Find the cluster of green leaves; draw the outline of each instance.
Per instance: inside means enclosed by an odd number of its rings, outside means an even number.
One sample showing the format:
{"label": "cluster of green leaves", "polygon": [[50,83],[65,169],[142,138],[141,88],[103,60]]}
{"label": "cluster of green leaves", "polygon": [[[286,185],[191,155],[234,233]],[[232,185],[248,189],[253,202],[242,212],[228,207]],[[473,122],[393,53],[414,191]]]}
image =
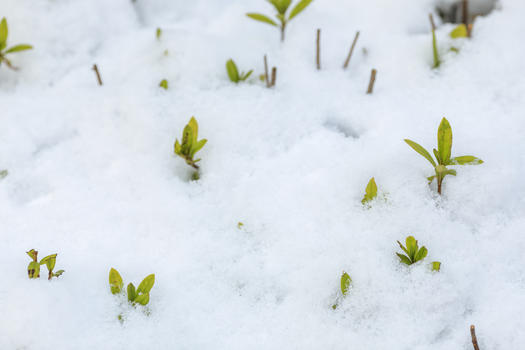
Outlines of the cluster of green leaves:
{"label": "cluster of green leaves", "polygon": [[56,260],[57,254],[48,255],[42,259],[38,263],[38,251],[32,249],[26,253],[32,260],[28,266],[28,277],[31,279],[40,278],[40,266],[45,264],[48,270],[48,280],[50,280],[54,277],[58,277],[63,274],[64,270],[60,270],[53,272],[54,268],[56,264]]}
{"label": "cluster of green leaves", "polygon": [[332,305],[332,309],[336,309],[340,301],[339,299],[346,297],[349,291],[352,281],[351,277],[347,273],[343,271],[343,273],[340,279],[340,287],[341,295],[338,299],[334,305]]}
{"label": "cluster of green leaves", "polygon": [[365,190],[365,194],[361,202],[364,205],[371,201],[377,197],[377,186],[374,177],[372,177],[369,181],[367,185]]}
{"label": "cluster of green leaves", "polygon": [[239,72],[237,66],[233,60],[234,59],[231,59],[226,62],[226,69],[230,80],[235,83],[239,83],[239,82],[247,80],[251,75],[253,72],[253,70],[249,70],[247,73],[243,72],[239,74]]}
{"label": "cluster of green leaves", "polygon": [[32,49],[32,46],[27,44],[20,44],[7,48],[8,31],[8,27],[7,22],[5,16],[0,22],[0,64],[5,63],[8,67],[12,69],[16,69],[12,64],[10,60],[6,58],[6,55],[9,54],[23,51],[27,50]]}
{"label": "cluster of green leaves", "polygon": [[292,0],[267,0],[274,8],[277,12],[275,16],[279,24],[271,18],[265,15],[257,13],[247,13],[247,16],[255,20],[272,25],[272,26],[279,27],[281,32],[281,41],[284,41],[285,35],[285,31],[287,23],[303,11],[313,0],[300,0],[290,12],[287,16],[287,11],[290,7]]}
{"label": "cluster of green leaves", "polygon": [[[395,253],[400,259],[401,262],[407,265],[411,265],[418,262],[423,260],[427,256],[428,252],[427,248],[423,246],[420,248],[418,245],[418,241],[412,236],[408,236],[405,241],[405,246],[403,246],[401,242],[397,241],[398,244],[401,248],[405,254]],[[441,263],[437,261],[431,263],[431,267],[432,271],[440,271]]]}
{"label": "cluster of green leaves", "polygon": [[[150,295],[149,294],[154,284],[155,280],[155,275],[153,274],[146,276],[136,289],[133,283],[129,283],[126,290],[127,292],[127,298],[129,302],[133,305],[139,304],[142,305],[147,305],[150,299]],[[120,294],[123,290],[124,283],[122,277],[116,269],[110,268],[109,279],[110,289],[112,294]]]}
{"label": "cluster of green leaves", "polygon": [[196,163],[202,159],[194,159],[196,152],[203,148],[207,141],[206,139],[198,140],[198,124],[195,118],[193,116],[183,130],[182,140],[180,144],[177,138],[174,147],[174,152],[185,160],[187,164],[198,170],[200,168]]}
{"label": "cluster of green leaves", "polygon": [[451,175],[456,176],[456,171],[452,169],[448,169],[447,166],[452,165],[461,165],[470,164],[475,165],[484,163],[481,159],[468,155],[467,156],[451,157],[452,139],[452,132],[451,127],[447,119],[443,118],[439,126],[437,135],[438,143],[438,149],[432,149],[436,160],[435,162],[428,151],[420,145],[413,141],[405,139],[406,143],[431,163],[435,171],[435,175],[428,177],[429,182],[431,182],[435,179],[437,179],[438,189],[438,193],[442,194],[442,183],[446,175]]}
{"label": "cluster of green leaves", "polygon": [[166,90],[168,90],[168,81],[165,79],[163,79],[159,84],[160,87]]}

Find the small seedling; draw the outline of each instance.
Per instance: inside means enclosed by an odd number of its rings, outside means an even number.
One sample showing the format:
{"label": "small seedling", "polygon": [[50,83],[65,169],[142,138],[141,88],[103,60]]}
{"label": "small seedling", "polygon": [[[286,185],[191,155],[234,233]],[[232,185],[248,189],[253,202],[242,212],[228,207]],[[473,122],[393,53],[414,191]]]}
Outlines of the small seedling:
{"label": "small seedling", "polygon": [[375,179],[372,177],[369,181],[367,185],[365,190],[365,194],[361,202],[364,205],[371,201],[377,197],[377,186],[375,182]]}
{"label": "small seedling", "polygon": [[8,31],[8,27],[6,18],[4,17],[0,22],[0,64],[5,63],[7,67],[12,68],[10,69],[16,70],[17,68],[12,65],[11,60],[7,59],[5,55],[32,49],[33,47],[27,44],[20,44],[7,48]]}
{"label": "small seedling", "polygon": [[[129,283],[126,290],[127,292],[127,300],[133,305],[139,304],[142,305],[147,305],[150,298],[149,293],[153,286],[155,281],[155,274],[150,274],[141,282],[137,288],[131,283]],[[121,276],[117,270],[111,267],[109,275],[109,279],[110,289],[112,294],[120,294],[123,290],[124,283]]]}
{"label": "small seedling", "polygon": [[168,81],[165,79],[163,79],[159,84],[160,87],[166,90],[168,90]]}
{"label": "small seedling", "polygon": [[271,18],[265,15],[257,13],[247,13],[247,16],[255,20],[275,26],[280,28],[281,37],[281,41],[284,41],[285,37],[285,30],[288,23],[290,21],[296,16],[304,10],[313,0],[300,0],[291,11],[288,16],[286,14],[291,4],[292,0],[267,0],[274,8],[277,12],[275,16],[279,24]]}
{"label": "small seedling", "polygon": [[441,267],[441,262],[436,261],[431,263],[431,270],[434,271],[439,272]]}
{"label": "small seedling", "polygon": [[156,31],[156,39],[159,40],[161,39],[162,34],[162,30],[161,28],[157,28]]}
{"label": "small seedling", "polygon": [[237,228],[240,229],[242,229],[244,227],[244,223],[240,222],[237,223]]}
{"label": "small seedling", "polygon": [[417,152],[420,154],[431,163],[435,170],[435,175],[428,177],[429,182],[431,182],[435,179],[437,179],[438,193],[442,195],[442,183],[446,175],[451,175],[456,176],[456,171],[452,169],[448,169],[447,166],[452,165],[461,165],[470,164],[475,165],[484,163],[482,160],[470,155],[451,158],[452,138],[452,132],[451,127],[447,119],[443,118],[438,129],[437,137],[438,139],[438,149],[432,149],[437,162],[437,164],[428,151],[420,145],[413,141],[406,139],[404,141]]}
{"label": "small seedling", "polygon": [[47,256],[38,262],[38,251],[31,249],[30,251],[26,252],[32,260],[28,266],[28,277],[31,279],[40,278],[40,266],[45,264],[48,270],[48,280],[50,280],[54,277],[58,277],[63,274],[64,270],[60,270],[53,272],[56,262],[56,258],[57,254],[54,254]]}
{"label": "small seedling", "polygon": [[231,59],[226,62],[226,69],[230,80],[235,83],[239,83],[239,82],[247,80],[251,75],[253,72],[253,70],[249,70],[247,73],[243,72],[239,74],[239,72],[237,68],[237,66],[233,60],[234,59]]}
{"label": "small seedling", "polygon": [[424,259],[427,255],[428,251],[424,246],[420,248],[418,246],[418,241],[412,236],[408,236],[406,239],[406,247],[401,244],[398,240],[397,242],[401,248],[406,254],[395,253],[400,259],[401,262],[407,265],[411,265],[415,263]]}
{"label": "small seedling", "polygon": [[8,174],[8,170],[1,170],[0,173],[0,179],[1,179],[5,178]]}
{"label": "small seedling", "polygon": [[340,285],[341,295],[338,299],[334,305],[332,305],[332,309],[336,309],[340,301],[339,299],[346,297],[350,288],[352,281],[352,280],[349,275],[345,272],[343,272],[343,273],[340,280]]}
{"label": "small seedling", "polygon": [[195,118],[193,116],[185,127],[183,131],[182,140],[180,144],[177,138],[174,147],[174,152],[185,160],[187,164],[191,166],[197,170],[199,170],[199,166],[196,163],[202,159],[194,159],[196,152],[203,148],[207,141],[206,139],[198,140],[198,124]]}

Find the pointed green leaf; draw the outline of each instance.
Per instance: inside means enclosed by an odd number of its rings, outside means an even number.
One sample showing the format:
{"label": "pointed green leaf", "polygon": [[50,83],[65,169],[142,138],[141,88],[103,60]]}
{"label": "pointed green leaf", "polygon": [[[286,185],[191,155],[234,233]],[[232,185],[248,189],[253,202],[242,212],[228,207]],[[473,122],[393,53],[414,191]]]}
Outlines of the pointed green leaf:
{"label": "pointed green leaf", "polygon": [[452,169],[446,169],[448,170],[444,173],[446,174],[455,176],[457,175],[456,170]]}
{"label": "pointed green leaf", "polygon": [[403,140],[417,152],[423,156],[435,167],[436,167],[436,163],[435,162],[432,158],[428,151],[418,144],[408,139]]}
{"label": "pointed green leaf", "polygon": [[438,163],[438,164],[442,164],[441,158],[437,150],[434,147],[433,152],[435,157]]}
{"label": "pointed green leaf", "polygon": [[241,76],[240,80],[244,81],[248,79],[251,75],[253,72],[253,70],[248,71],[245,75],[244,72]]}
{"label": "pointed green leaf", "polygon": [[174,150],[175,154],[182,156],[181,150],[181,146],[178,140],[177,139],[174,146]]}
{"label": "pointed green leaf", "polygon": [[367,185],[365,190],[365,194],[362,200],[362,204],[364,204],[374,199],[377,195],[377,185],[376,185],[374,177],[372,177],[369,181]]}
{"label": "pointed green leaf", "polygon": [[58,278],[60,276],[66,271],[64,270],[60,270],[56,271],[54,274],[53,272],[53,276]]}
{"label": "pointed green leaf", "polygon": [[286,11],[290,5],[291,4],[291,0],[268,0],[275,8],[279,14],[284,15]]}
{"label": "pointed green leaf", "polygon": [[277,26],[277,23],[268,17],[264,15],[255,13],[247,13],[246,15],[251,18],[255,20],[269,24],[275,26]]}
{"label": "pointed green leaf", "polygon": [[[197,151],[198,152],[207,142],[207,139],[201,139],[201,140],[197,142],[197,143],[192,151],[192,152],[191,156],[193,157]],[[198,160],[194,161],[197,162]]]}
{"label": "pointed green leaf", "polygon": [[415,255],[414,260],[416,262],[422,260],[426,257],[428,252],[426,248],[424,246],[420,248]]}
{"label": "pointed green leaf", "polygon": [[432,175],[434,176],[427,177],[427,180],[429,181],[429,185],[436,177],[436,175]]}
{"label": "pointed green leaf", "polygon": [[304,10],[313,0],[301,0],[292,10],[289,16],[289,20],[293,19],[296,16]]}
{"label": "pointed green leaf", "polygon": [[30,251],[26,252],[26,253],[32,260],[36,262],[37,261],[38,251],[34,250],[36,249],[31,249]]}
{"label": "pointed green leaf", "polygon": [[194,144],[197,142],[198,136],[198,124],[195,118],[192,116],[188,124],[191,127],[192,131],[193,141],[192,139],[192,144]]}
{"label": "pointed green leaf", "polygon": [[149,301],[149,293],[147,293],[143,294],[137,295],[134,301],[142,305],[147,305]]}
{"label": "pointed green leaf", "polygon": [[116,294],[120,293],[123,287],[123,281],[121,276],[118,271],[113,268],[110,269],[109,277],[109,281],[110,287],[112,294]]}
{"label": "pointed green leaf", "polygon": [[441,263],[442,262],[436,261],[434,262],[432,262],[432,271],[440,271]]}
{"label": "pointed green leaf", "polygon": [[342,274],[341,281],[341,291],[344,297],[345,296],[346,296],[348,292],[350,285],[352,281],[349,275],[345,272]]}
{"label": "pointed green leaf", "polygon": [[56,258],[57,254],[53,254],[43,258],[40,262],[40,265],[46,264],[48,271],[52,271],[54,269],[56,262]]}
{"label": "pointed green leaf", "polygon": [[8,35],[8,28],[6,19],[4,16],[0,22],[0,50],[1,50],[6,47],[6,43]]}
{"label": "pointed green leaf", "polygon": [[480,159],[473,156],[461,156],[450,159],[449,165],[463,165],[467,164],[472,165],[478,165],[483,163],[484,162]]}
{"label": "pointed green leaf", "polygon": [[447,119],[443,118],[438,129],[437,140],[438,138],[438,152],[440,156],[440,160],[439,164],[447,165],[449,161],[451,156],[452,140],[452,132],[451,127]]}
{"label": "pointed green leaf", "polygon": [[404,247],[400,241],[397,241],[398,244],[401,248],[406,254],[409,254],[409,251]]}
{"label": "pointed green leaf", "polygon": [[154,274],[150,274],[141,282],[137,288],[137,294],[142,294],[149,293],[153,286],[155,281],[155,276]]}
{"label": "pointed green leaf", "polygon": [[136,297],[136,293],[135,286],[131,283],[129,283],[127,287],[127,293],[128,301],[132,302],[134,301]]}
{"label": "pointed green leaf", "polygon": [[439,54],[437,46],[437,41],[436,37],[435,30],[432,30],[432,39],[433,57],[434,62],[433,67],[434,69],[439,67],[441,64],[440,57],[439,59]]}
{"label": "pointed green leaf", "polygon": [[418,244],[416,239],[412,236],[408,236],[406,239],[406,247],[408,251],[408,254],[411,260],[414,261],[415,256],[418,250]]}
{"label": "pointed green leaf", "polygon": [[183,135],[181,148],[181,152],[183,156],[189,156],[191,152],[193,141],[193,132],[191,127],[188,123],[183,130]]}
{"label": "pointed green leaf", "polygon": [[465,25],[466,24],[461,24],[456,27],[450,32],[450,37],[455,39],[458,38],[464,38],[468,37],[468,33],[467,28]]}
{"label": "pointed green leaf", "polygon": [[412,263],[410,259],[407,256],[397,253],[396,254],[400,259],[401,262],[407,265],[411,265]]}
{"label": "pointed green leaf", "polygon": [[33,261],[29,263],[28,268],[28,277],[31,279],[40,277],[40,265],[38,262],[34,261]]}
{"label": "pointed green leaf", "polygon": [[226,65],[226,69],[230,80],[235,83],[238,83],[240,79],[237,67],[235,63],[232,59],[231,59],[227,61]]}
{"label": "pointed green leaf", "polygon": [[26,44],[18,44],[20,45],[16,45],[6,50],[4,53],[5,54],[29,50],[33,48],[33,46]]}

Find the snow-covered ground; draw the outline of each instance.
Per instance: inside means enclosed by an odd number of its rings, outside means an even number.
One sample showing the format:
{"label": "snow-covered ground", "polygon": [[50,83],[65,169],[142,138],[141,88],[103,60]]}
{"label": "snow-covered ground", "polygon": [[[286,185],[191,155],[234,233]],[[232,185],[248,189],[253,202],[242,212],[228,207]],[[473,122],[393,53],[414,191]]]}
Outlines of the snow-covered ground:
{"label": "snow-covered ground", "polygon": [[[284,45],[279,42],[278,29],[247,19],[245,12],[272,13],[264,0],[15,0],[0,0],[0,17],[8,17],[10,43],[33,43],[34,50],[11,55],[18,72],[0,66],[0,168],[10,172],[0,183],[0,350],[187,349],[343,349],[436,350],[471,349],[469,325],[476,324],[481,350],[520,349],[525,342],[525,180],[525,40],[524,1],[502,0],[498,9],[475,23],[472,40],[461,42],[459,54],[446,52],[452,25],[438,23],[437,37],[445,63],[433,71],[429,15],[436,3],[430,0],[317,0],[290,24]],[[434,170],[402,140],[407,137],[430,149],[436,146],[436,130],[443,115],[450,121],[454,135],[453,155],[474,154],[485,161],[483,165],[457,167],[458,177],[446,177],[442,198],[425,179]],[[108,289],[109,267],[118,269],[126,282],[139,283],[147,274],[156,273],[148,314],[123,304]],[[173,153],[173,144],[192,115],[199,121],[200,136],[209,142],[200,152],[202,175],[198,182],[189,182],[190,168]],[[255,69],[256,76],[263,72],[263,54],[278,68],[276,88],[268,89],[256,80],[235,86],[228,79],[224,65],[232,57],[242,70]],[[28,280],[26,272],[31,247],[43,256],[58,252],[57,269],[67,270],[58,280]],[[424,263],[409,267],[399,264],[397,241],[411,234],[430,250]],[[372,175],[387,199],[364,209],[360,201]],[[337,297],[342,270],[354,279],[351,291],[335,312],[331,307]],[[315,70],[315,30],[322,27],[322,71]],[[362,32],[348,71],[341,69],[356,30]],[[365,95],[371,68],[379,70],[373,95]],[[105,86],[99,87],[91,67],[97,62]],[[430,273],[427,262],[441,260],[441,272]],[[169,80],[169,91],[157,87],[163,78]],[[157,26],[164,30],[160,42],[154,37]]]}

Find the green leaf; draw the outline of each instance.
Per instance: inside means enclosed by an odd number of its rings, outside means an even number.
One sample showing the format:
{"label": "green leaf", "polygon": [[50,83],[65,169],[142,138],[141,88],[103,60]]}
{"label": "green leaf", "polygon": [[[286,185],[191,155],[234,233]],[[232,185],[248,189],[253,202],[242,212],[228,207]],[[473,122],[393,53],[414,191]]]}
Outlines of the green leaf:
{"label": "green leaf", "polygon": [[57,254],[53,254],[43,258],[40,262],[40,265],[46,264],[48,271],[52,271],[54,269],[56,262],[56,258]]}
{"label": "green leaf", "polygon": [[365,190],[365,194],[362,200],[362,204],[365,204],[370,201],[374,199],[377,195],[377,185],[376,185],[374,177],[372,177],[369,181],[367,185]]}
{"label": "green leaf", "polygon": [[[193,148],[191,156],[193,157],[195,154],[197,152],[204,147],[204,146],[207,142],[207,139],[203,139],[199,141],[198,141],[194,148]],[[194,161],[197,162],[198,160]]]}
{"label": "green leaf", "polygon": [[244,73],[242,74],[241,75],[240,80],[243,81],[244,81],[250,77],[253,72],[253,70],[248,71],[245,75]]}
{"label": "green leaf", "polygon": [[434,147],[433,152],[435,157],[438,162],[438,164],[442,164],[440,156],[437,150]]}
{"label": "green leaf", "polygon": [[31,249],[30,251],[26,252],[26,253],[32,260],[36,262],[37,261],[38,251],[34,250],[36,249]]}
{"label": "green leaf", "polygon": [[414,261],[415,261],[415,256],[418,250],[418,244],[416,239],[412,236],[408,236],[406,239],[406,247],[408,251],[408,254],[411,260]]}
{"label": "green leaf", "polygon": [[192,116],[188,124],[191,128],[192,130],[192,134],[193,140],[192,138],[192,143],[196,143],[198,138],[198,124],[195,118]]}
{"label": "green leaf", "polygon": [[166,90],[168,90],[168,81],[165,79],[163,79],[159,84],[159,86],[165,89]]}
{"label": "green leaf", "polygon": [[447,119],[443,118],[438,129],[437,140],[438,138],[438,152],[440,156],[440,164],[444,165],[448,164],[451,156],[452,140],[452,132],[451,127]]}
{"label": "green leaf", "polygon": [[275,8],[279,14],[284,15],[286,11],[290,5],[291,4],[291,0],[268,0]]}
{"label": "green leaf", "polygon": [[109,281],[110,287],[112,294],[116,294],[120,293],[123,287],[123,281],[121,276],[118,271],[113,268],[110,269],[109,277]]}
{"label": "green leaf", "polygon": [[429,185],[436,177],[436,175],[432,175],[434,176],[427,177],[427,180],[429,181]]}
{"label": "green leaf", "polygon": [[433,56],[434,63],[433,67],[434,69],[439,67],[441,63],[437,46],[437,41],[436,37],[435,30],[432,30],[432,38]]}
{"label": "green leaf", "polygon": [[154,274],[150,274],[141,282],[137,288],[137,294],[144,294],[149,293],[153,286],[155,281],[155,276]]}
{"label": "green leaf", "polygon": [[441,263],[442,262],[436,261],[434,262],[432,262],[432,271],[440,271]]}
{"label": "green leaf", "polygon": [[349,275],[345,272],[342,274],[341,281],[341,291],[344,297],[345,296],[346,296],[348,292],[350,285],[352,281]]}
{"label": "green leaf", "polygon": [[432,158],[428,151],[418,144],[408,139],[403,140],[417,152],[423,156],[435,167],[436,167],[436,163],[435,162]]}
{"label": "green leaf", "polygon": [[406,254],[409,254],[408,250],[404,247],[400,241],[397,241],[398,244],[401,248]]}
{"label": "green leaf", "polygon": [[64,270],[60,270],[56,271],[54,274],[53,272],[53,276],[58,278],[60,276],[66,271]]}
{"label": "green leaf", "polygon": [[446,174],[456,176],[457,174],[456,170],[452,169],[446,169],[448,170],[444,173]]}
{"label": "green leaf", "polygon": [[139,304],[144,305],[148,304],[149,300],[149,293],[147,293],[143,294],[137,295],[134,301]]}
{"label": "green leaf", "polygon": [[247,13],[246,15],[251,18],[255,20],[269,24],[274,26],[278,26],[277,23],[270,18],[264,15],[255,13]]}
{"label": "green leaf", "polygon": [[411,265],[412,263],[410,259],[407,256],[397,253],[396,254],[400,259],[401,262],[407,265]]}
{"label": "green leaf", "polygon": [[174,150],[175,154],[182,156],[181,150],[181,146],[178,140],[177,139],[174,146]]}
{"label": "green leaf", "polygon": [[5,54],[11,53],[18,52],[26,50],[29,50],[33,48],[33,46],[26,44],[18,44],[20,45],[16,45],[6,50],[4,53]]}
{"label": "green leaf", "polygon": [[451,158],[449,164],[452,165],[463,165],[467,164],[472,165],[478,165],[483,163],[484,162],[480,159],[473,156],[461,156],[457,157]]}
{"label": "green leaf", "polygon": [[33,261],[29,263],[28,268],[28,277],[31,279],[40,277],[40,265],[38,262],[34,261]]}
{"label": "green leaf", "polygon": [[415,263],[416,262],[422,260],[426,257],[428,252],[426,248],[426,247],[422,246],[417,252],[414,258]]}
{"label": "green leaf", "polygon": [[157,28],[156,31],[156,36],[157,40],[161,40],[160,39],[162,35],[162,30],[161,28]]}
{"label": "green leaf", "polygon": [[129,283],[127,287],[127,293],[128,301],[133,302],[135,299],[137,295],[136,294],[135,286],[131,283]]}
{"label": "green leaf", "polygon": [[6,19],[4,16],[0,22],[0,50],[1,50],[6,47],[6,43],[8,35],[8,28]]}
{"label": "green leaf", "polygon": [[232,59],[231,59],[226,62],[226,69],[230,80],[235,83],[238,83],[240,79],[237,67],[235,63]]}
{"label": "green leaf", "polygon": [[193,140],[193,131],[190,125],[188,124],[184,127],[183,133],[181,149],[181,152],[183,156],[189,156],[191,152]]}
{"label": "green leaf", "polygon": [[458,38],[464,38],[468,37],[468,33],[467,28],[465,25],[466,24],[461,24],[456,27],[450,32],[450,37],[455,39]]}
{"label": "green leaf", "polygon": [[292,10],[289,16],[289,20],[293,19],[296,16],[304,10],[313,0],[301,0]]}

